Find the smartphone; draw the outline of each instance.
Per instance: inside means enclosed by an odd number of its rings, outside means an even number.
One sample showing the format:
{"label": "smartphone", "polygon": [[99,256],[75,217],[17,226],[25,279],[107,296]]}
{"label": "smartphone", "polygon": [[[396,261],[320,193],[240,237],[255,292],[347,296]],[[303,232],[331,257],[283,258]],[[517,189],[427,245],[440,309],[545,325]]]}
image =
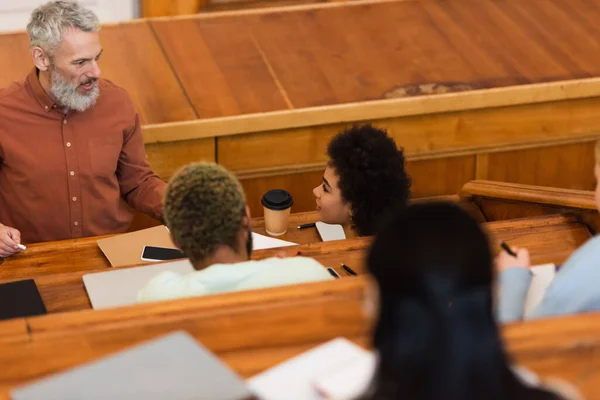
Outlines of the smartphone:
{"label": "smartphone", "polygon": [[141,260],[149,262],[173,260],[186,258],[184,254],[180,250],[171,248],[158,247],[152,246],[144,246],[143,251],[141,256]]}
{"label": "smartphone", "polygon": [[330,274],[335,278],[337,279],[341,277],[339,275],[333,268],[329,267],[327,269]]}

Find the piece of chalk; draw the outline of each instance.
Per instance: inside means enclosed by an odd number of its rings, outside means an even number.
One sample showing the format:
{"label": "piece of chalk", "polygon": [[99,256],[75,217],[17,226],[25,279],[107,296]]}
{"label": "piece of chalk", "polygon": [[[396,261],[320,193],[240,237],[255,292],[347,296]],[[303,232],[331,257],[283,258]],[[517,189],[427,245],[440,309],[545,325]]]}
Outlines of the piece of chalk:
{"label": "piece of chalk", "polygon": [[26,250],[26,246],[22,245],[23,244],[18,244],[18,248],[21,250]]}

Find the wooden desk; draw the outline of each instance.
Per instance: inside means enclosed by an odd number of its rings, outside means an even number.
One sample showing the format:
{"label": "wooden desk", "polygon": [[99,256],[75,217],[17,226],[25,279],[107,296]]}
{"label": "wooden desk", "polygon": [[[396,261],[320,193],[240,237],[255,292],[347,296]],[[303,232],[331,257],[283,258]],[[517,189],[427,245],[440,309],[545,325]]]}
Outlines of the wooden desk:
{"label": "wooden desk", "polygon": [[[104,236],[27,245],[27,250],[7,259],[0,266],[0,281],[23,279],[45,275],[81,271],[95,271],[112,267],[97,245],[97,240],[109,236]],[[318,212],[291,214],[287,233],[279,238],[301,244],[320,242],[320,238],[315,228],[303,229],[298,229],[299,225],[318,220]],[[263,218],[256,218],[252,220],[253,230],[260,234],[266,235]],[[139,265],[145,264],[140,261]]]}
{"label": "wooden desk", "polygon": [[[497,240],[503,240],[511,245],[529,248],[533,264],[553,263],[560,264],[578,247],[591,237],[590,231],[573,217],[554,215],[517,220],[491,222],[483,224],[491,236],[494,249],[498,251]],[[101,266],[95,269],[88,269],[62,273],[33,275],[45,304],[49,312],[64,312],[91,308],[81,277],[86,273],[106,271],[108,266]],[[304,256],[312,257],[326,266],[335,268],[341,276],[346,277],[345,273],[339,266],[343,262],[360,273],[364,272],[364,257],[371,238],[357,238],[341,241],[312,243],[288,248],[291,253],[301,251]],[[274,256],[278,249],[254,251],[252,259],[259,259]]]}
{"label": "wooden desk", "polygon": [[[8,393],[14,387],[127,348],[141,342],[178,330],[186,330],[245,378],[251,376],[330,339],[343,336],[363,346],[369,346],[370,325],[362,309],[366,279],[361,277],[330,282],[310,284],[287,288],[275,288],[258,291],[141,305],[119,309],[80,312],[23,319],[29,331],[18,341],[0,344],[0,399],[8,399]],[[596,355],[600,345],[600,314],[585,314],[575,316],[509,325],[504,328],[504,335],[507,345],[517,362],[532,369],[543,376],[554,376],[568,380],[579,388],[587,399],[600,399],[597,388],[600,383],[600,360]],[[0,323],[0,332],[5,327],[4,323]]]}

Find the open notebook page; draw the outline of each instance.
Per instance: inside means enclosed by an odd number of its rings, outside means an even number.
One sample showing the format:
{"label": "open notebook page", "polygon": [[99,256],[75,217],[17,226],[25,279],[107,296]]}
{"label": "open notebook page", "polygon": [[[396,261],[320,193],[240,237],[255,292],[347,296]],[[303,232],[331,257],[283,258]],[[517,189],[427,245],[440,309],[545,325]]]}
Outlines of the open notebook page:
{"label": "open notebook page", "polygon": [[524,308],[524,316],[526,320],[541,301],[547,289],[556,275],[556,268],[555,264],[545,264],[531,267],[532,279],[525,303]]}
{"label": "open notebook page", "polygon": [[[369,370],[369,365],[374,365],[372,353],[343,338],[337,338],[288,360],[246,381],[250,388],[261,400],[320,400],[329,397],[324,397],[320,394],[326,390],[334,393],[351,391],[360,393],[370,380],[370,375],[361,374],[360,371],[365,369]],[[347,374],[356,380],[349,385],[344,378]],[[339,387],[338,382],[344,380],[344,387]],[[347,368],[352,364],[357,368]],[[341,380],[337,373],[342,373]],[[357,375],[363,379],[356,379]],[[335,400],[344,400],[341,398]]]}

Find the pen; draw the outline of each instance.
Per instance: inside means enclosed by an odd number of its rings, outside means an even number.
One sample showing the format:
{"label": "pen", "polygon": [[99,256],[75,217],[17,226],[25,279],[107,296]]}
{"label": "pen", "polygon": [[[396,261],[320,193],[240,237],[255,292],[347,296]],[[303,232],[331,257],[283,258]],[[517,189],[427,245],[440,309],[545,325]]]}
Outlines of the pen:
{"label": "pen", "polygon": [[341,263],[341,267],[350,275],[355,276],[359,275],[356,272],[349,267],[343,263]]}
{"label": "pen", "polygon": [[514,257],[517,257],[517,254],[504,242],[500,242],[500,246],[510,255]]}
{"label": "pen", "polygon": [[307,228],[314,227],[316,226],[314,222],[313,223],[309,223],[300,225],[299,224],[298,229],[303,229]]}
{"label": "pen", "polygon": [[337,279],[341,277],[339,275],[334,269],[330,267],[326,269],[328,270],[328,272],[335,278]]}
{"label": "pen", "polygon": [[18,244],[18,248],[23,251],[24,250],[26,250],[26,246],[22,245],[23,244]]}

